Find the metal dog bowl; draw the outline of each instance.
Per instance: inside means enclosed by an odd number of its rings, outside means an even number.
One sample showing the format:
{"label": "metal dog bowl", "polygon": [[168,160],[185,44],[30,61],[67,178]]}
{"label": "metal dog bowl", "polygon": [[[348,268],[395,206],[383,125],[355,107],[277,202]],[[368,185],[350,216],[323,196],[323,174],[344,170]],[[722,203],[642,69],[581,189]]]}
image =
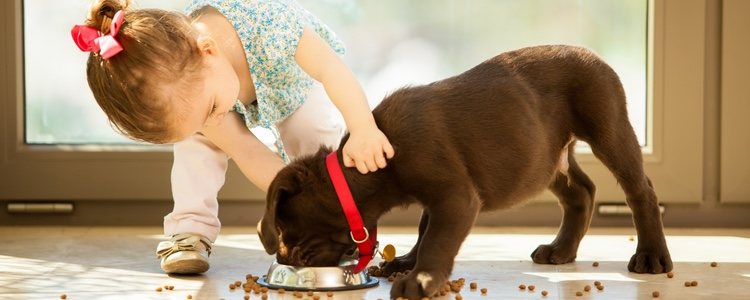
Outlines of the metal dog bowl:
{"label": "metal dog bowl", "polygon": [[267,274],[260,278],[256,283],[271,289],[277,289],[311,291],[336,291],[360,289],[377,286],[379,282],[376,278],[368,276],[366,270],[364,270],[354,275],[353,270],[356,265],[356,261],[348,260],[341,262],[338,267],[304,267],[285,265],[274,262],[270,267]]}

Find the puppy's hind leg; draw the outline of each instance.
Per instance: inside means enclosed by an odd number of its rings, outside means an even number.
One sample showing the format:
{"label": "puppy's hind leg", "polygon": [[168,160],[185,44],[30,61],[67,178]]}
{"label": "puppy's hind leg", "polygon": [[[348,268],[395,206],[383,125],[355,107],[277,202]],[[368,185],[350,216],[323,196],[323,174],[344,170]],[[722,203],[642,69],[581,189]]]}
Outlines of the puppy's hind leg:
{"label": "puppy's hind leg", "polygon": [[424,233],[429,223],[429,216],[426,210],[423,210],[419,225],[419,233],[417,241],[411,250],[405,255],[397,257],[392,262],[381,262],[380,266],[382,271],[382,276],[387,277],[393,273],[398,272],[403,272],[412,269],[416,263],[418,249],[419,249]]}
{"label": "puppy's hind leg", "polygon": [[579,244],[589,226],[592,217],[595,186],[585,173],[579,167],[573,156],[574,141],[567,146],[567,170],[560,168],[549,188],[559,199],[563,212],[563,218],[561,226],[555,239],[552,243],[539,246],[531,255],[533,262],[543,264],[561,264],[571,262],[575,260]]}
{"label": "puppy's hind leg", "polygon": [[603,162],[615,176],[618,182],[625,192],[627,203],[633,213],[633,218],[638,236],[638,242],[636,252],[631,258],[628,267],[629,271],[639,273],[664,273],[672,270],[673,264],[666,244],[658,201],[650,179],[644,174],[641,150],[634,133],[627,121],[623,121],[605,138],[589,141],[595,156]]}

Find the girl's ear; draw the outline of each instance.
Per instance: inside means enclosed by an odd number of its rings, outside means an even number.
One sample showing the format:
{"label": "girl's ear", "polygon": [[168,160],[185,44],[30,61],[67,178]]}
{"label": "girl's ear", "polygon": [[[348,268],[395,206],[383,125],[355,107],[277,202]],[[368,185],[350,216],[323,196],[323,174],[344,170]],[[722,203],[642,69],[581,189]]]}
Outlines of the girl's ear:
{"label": "girl's ear", "polygon": [[199,36],[196,41],[201,54],[205,56],[206,55],[217,55],[218,53],[218,48],[215,40],[209,36],[203,35]]}

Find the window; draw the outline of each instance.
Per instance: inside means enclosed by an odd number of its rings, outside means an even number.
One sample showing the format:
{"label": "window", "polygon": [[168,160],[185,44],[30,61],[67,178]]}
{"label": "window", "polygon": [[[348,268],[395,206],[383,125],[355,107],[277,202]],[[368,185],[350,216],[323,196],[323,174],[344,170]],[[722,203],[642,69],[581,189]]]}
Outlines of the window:
{"label": "window", "polygon": [[[700,1],[675,3],[662,0],[526,0],[502,1],[480,0],[470,2],[454,0],[377,1],[301,0],[302,4],[321,18],[339,34],[348,46],[347,61],[360,79],[371,101],[376,102],[387,91],[408,83],[423,83],[458,73],[500,52],[537,44],[568,43],[591,47],[613,66],[625,84],[630,104],[629,110],[641,142],[648,150],[645,154],[647,172],[655,183],[661,200],[669,202],[698,202],[702,196],[704,53],[705,8]],[[69,27],[83,20],[89,0],[78,0],[62,3],[39,0],[0,1],[0,38],[7,47],[0,48],[0,77],[3,87],[0,95],[3,153],[0,163],[0,199],[155,199],[170,199],[169,182],[171,154],[152,147],[132,144],[113,134],[90,95],[83,73],[85,56],[69,40]],[[606,201],[624,201],[613,177],[592,155],[581,154],[578,161],[598,185],[598,199]],[[220,195],[221,199],[263,199],[262,193],[252,188],[236,169],[230,168],[226,184]],[[184,1],[141,1],[139,6],[181,8]],[[44,61],[45,54],[38,50],[40,41],[52,44],[54,61]],[[49,34],[49,39],[34,39],[35,34]],[[76,125],[73,121],[84,121],[86,125]]]}

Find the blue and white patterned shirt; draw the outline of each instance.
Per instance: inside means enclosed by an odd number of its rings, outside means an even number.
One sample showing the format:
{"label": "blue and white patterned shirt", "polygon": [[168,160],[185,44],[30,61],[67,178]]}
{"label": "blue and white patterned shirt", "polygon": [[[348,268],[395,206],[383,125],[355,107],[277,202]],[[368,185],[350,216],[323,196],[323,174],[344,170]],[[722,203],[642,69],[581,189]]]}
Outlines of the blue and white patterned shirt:
{"label": "blue and white patterned shirt", "polygon": [[288,162],[288,157],[282,145],[276,124],[291,114],[304,103],[305,97],[313,84],[313,79],[302,70],[296,62],[294,57],[299,40],[305,27],[312,29],[328,43],[334,51],[340,54],[345,52],[344,44],[336,37],[334,32],[313,15],[293,0],[195,0],[185,9],[188,14],[206,6],[214,7],[227,18],[236,30],[243,45],[255,89],[257,100],[254,104],[245,106],[238,100],[233,110],[242,115],[248,129],[260,126],[271,130],[276,138],[276,146],[283,160]]}

